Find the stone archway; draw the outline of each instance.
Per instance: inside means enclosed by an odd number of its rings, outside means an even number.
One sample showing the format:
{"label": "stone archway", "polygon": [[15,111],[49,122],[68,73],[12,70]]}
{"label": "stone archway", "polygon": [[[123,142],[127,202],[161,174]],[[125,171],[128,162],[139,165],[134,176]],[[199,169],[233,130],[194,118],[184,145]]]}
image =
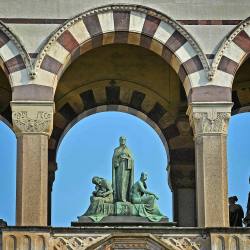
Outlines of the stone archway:
{"label": "stone archway", "polygon": [[[179,76],[183,84],[187,95],[191,87],[199,86],[206,83],[207,73],[209,69],[207,60],[199,46],[188,32],[174,20],[159,12],[142,6],[132,5],[110,5],[91,10],[77,16],[68,21],[55,32],[39,54],[38,58],[35,64],[35,69],[37,76],[34,83],[53,87],[55,90],[60,77],[69,64],[85,52],[94,48],[109,44],[131,44],[143,47],[153,51],[167,61]],[[42,82],[46,78],[46,83]]]}
{"label": "stone archway", "polygon": [[[144,48],[132,45],[116,44],[118,45],[108,45],[94,49],[86,53],[73,62],[64,73],[59,82],[55,94],[55,104],[56,112],[54,118],[54,128],[49,143],[49,190],[52,190],[52,186],[55,174],[54,173],[57,168],[56,159],[56,151],[61,139],[63,135],[79,118],[102,111],[123,111],[134,115],[142,119],[151,125],[161,137],[164,145],[168,143],[171,171],[170,178],[171,187],[175,197],[174,200],[175,220],[179,222],[181,226],[195,226],[195,192],[194,169],[194,147],[192,130],[185,112],[187,108],[187,101],[184,90],[177,75],[171,67],[159,56]],[[184,218],[184,206],[180,204],[181,200],[183,196],[188,197],[193,205],[190,208],[190,214]],[[187,217],[190,220],[184,222]],[[182,220],[178,217],[178,213]]]}
{"label": "stone archway", "polygon": [[26,50],[16,35],[2,22],[0,22],[0,65],[3,70],[8,78],[11,86],[12,87],[27,83],[29,82],[31,76],[32,78],[32,71],[33,67],[31,62],[30,57]]}
{"label": "stone archway", "polygon": [[215,82],[219,79],[224,79],[224,86],[231,88],[234,80],[235,75],[240,66],[249,55],[250,51],[250,17],[243,21],[228,35],[227,39],[223,42],[216,55],[212,64],[212,68],[211,72],[210,77],[214,78]]}

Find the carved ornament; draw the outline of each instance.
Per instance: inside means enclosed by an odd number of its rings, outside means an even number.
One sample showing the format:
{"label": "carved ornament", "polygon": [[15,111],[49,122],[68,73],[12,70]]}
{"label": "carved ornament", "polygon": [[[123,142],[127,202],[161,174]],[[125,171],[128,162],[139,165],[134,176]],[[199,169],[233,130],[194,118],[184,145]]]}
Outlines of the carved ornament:
{"label": "carved ornament", "polygon": [[228,102],[229,103],[209,103],[191,104],[188,109],[187,114],[189,115],[190,123],[192,127],[194,132],[194,136],[197,137],[201,135],[211,135],[222,134],[227,135],[227,133],[228,123],[231,116],[231,111],[232,103]]}
{"label": "carved ornament", "polygon": [[55,237],[51,238],[50,243],[50,245],[51,249],[58,250],[66,250],[70,249],[75,250],[84,250],[91,246],[92,245],[102,240],[108,236],[109,235],[99,235],[95,236],[78,236],[74,237],[70,236],[63,236]]}
{"label": "carved ornament", "polygon": [[44,134],[49,136],[51,134],[53,126],[53,118],[54,104],[50,102],[48,103],[43,103],[39,105],[38,103],[23,103],[13,102],[11,103],[12,111],[12,118],[14,131],[15,131],[17,135],[24,134]]}
{"label": "carved ornament", "polygon": [[196,242],[191,239],[184,237],[186,238],[174,238],[170,237],[160,236],[159,239],[165,243],[170,249],[177,250],[200,250],[201,248],[200,244]]}
{"label": "carved ornament", "polygon": [[208,113],[198,112],[200,113],[195,113],[193,116],[193,122],[194,126],[193,127],[195,136],[206,134],[214,134],[212,133],[219,134],[217,133],[223,134],[227,134],[228,123],[230,118],[230,113],[224,112],[212,113]]}

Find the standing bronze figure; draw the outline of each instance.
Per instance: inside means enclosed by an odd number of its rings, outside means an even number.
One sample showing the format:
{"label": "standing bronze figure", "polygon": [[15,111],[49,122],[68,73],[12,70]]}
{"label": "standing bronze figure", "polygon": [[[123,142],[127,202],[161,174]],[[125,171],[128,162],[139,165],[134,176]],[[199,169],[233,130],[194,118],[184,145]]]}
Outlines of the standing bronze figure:
{"label": "standing bronze figure", "polygon": [[242,208],[239,204],[236,204],[236,203],[238,200],[237,196],[231,196],[233,197],[229,197],[229,218],[230,226],[233,227],[242,227],[242,220],[244,216],[244,212]]}
{"label": "standing bronze figure", "polygon": [[130,190],[134,182],[134,162],[132,154],[128,147],[126,145],[126,138],[122,136],[121,136],[119,140],[120,142],[120,146],[115,149],[114,152],[112,160],[112,178],[114,194],[114,200],[117,202],[126,202],[131,200],[130,194]]}

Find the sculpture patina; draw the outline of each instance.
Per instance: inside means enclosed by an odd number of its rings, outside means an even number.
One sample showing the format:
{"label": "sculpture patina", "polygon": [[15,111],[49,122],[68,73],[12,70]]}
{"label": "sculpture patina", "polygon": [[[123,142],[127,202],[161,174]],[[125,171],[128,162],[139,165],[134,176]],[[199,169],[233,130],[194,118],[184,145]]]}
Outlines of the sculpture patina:
{"label": "sculpture patina", "polygon": [[128,147],[126,145],[126,138],[122,135],[119,140],[120,144],[120,146],[115,149],[114,152],[112,160],[112,179],[114,191],[114,197],[115,201],[119,202],[119,201],[123,202],[130,201],[130,190],[132,187],[134,180],[134,162],[132,154]]}
{"label": "sculpture patina", "polygon": [[82,218],[90,217],[95,222],[100,222],[104,217],[111,216],[139,216],[145,218],[153,222],[160,222],[163,218],[168,222],[168,218],[161,213],[156,203],[159,198],[153,193],[147,190],[146,180],[148,176],[145,172],[142,172],[139,180],[134,184],[134,162],[132,153],[126,145],[126,138],[122,135],[120,138],[120,146],[115,149],[112,160],[112,184],[106,179],[99,177],[93,177],[92,182],[95,186],[95,190],[90,198],[90,205],[86,212],[81,216],[77,218],[80,223]]}
{"label": "sculpture patina", "polygon": [[92,183],[95,184],[95,191],[93,191],[92,195],[90,198],[90,205],[84,215],[90,217],[93,221],[97,222],[103,219],[104,217],[114,213],[113,202],[113,191],[111,183],[103,178],[99,177],[93,177],[92,179]]}

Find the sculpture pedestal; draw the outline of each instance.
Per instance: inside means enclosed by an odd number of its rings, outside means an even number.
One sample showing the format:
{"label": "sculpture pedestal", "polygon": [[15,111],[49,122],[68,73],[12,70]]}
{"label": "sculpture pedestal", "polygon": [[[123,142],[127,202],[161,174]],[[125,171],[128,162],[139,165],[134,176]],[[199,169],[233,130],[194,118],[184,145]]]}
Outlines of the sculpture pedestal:
{"label": "sculpture pedestal", "polygon": [[134,205],[129,202],[115,202],[114,207],[115,205],[115,215],[120,216],[135,216],[137,215]]}
{"label": "sculpture pedestal", "polygon": [[110,216],[104,217],[101,221],[97,222],[95,222],[87,216],[83,216],[79,217],[78,222],[71,222],[71,226],[75,227],[96,226],[113,226],[117,225],[122,226],[144,226],[148,225],[153,226],[162,226],[171,227],[176,226],[176,222],[169,222],[167,218],[162,219],[158,222],[152,222],[145,218],[138,216]]}

